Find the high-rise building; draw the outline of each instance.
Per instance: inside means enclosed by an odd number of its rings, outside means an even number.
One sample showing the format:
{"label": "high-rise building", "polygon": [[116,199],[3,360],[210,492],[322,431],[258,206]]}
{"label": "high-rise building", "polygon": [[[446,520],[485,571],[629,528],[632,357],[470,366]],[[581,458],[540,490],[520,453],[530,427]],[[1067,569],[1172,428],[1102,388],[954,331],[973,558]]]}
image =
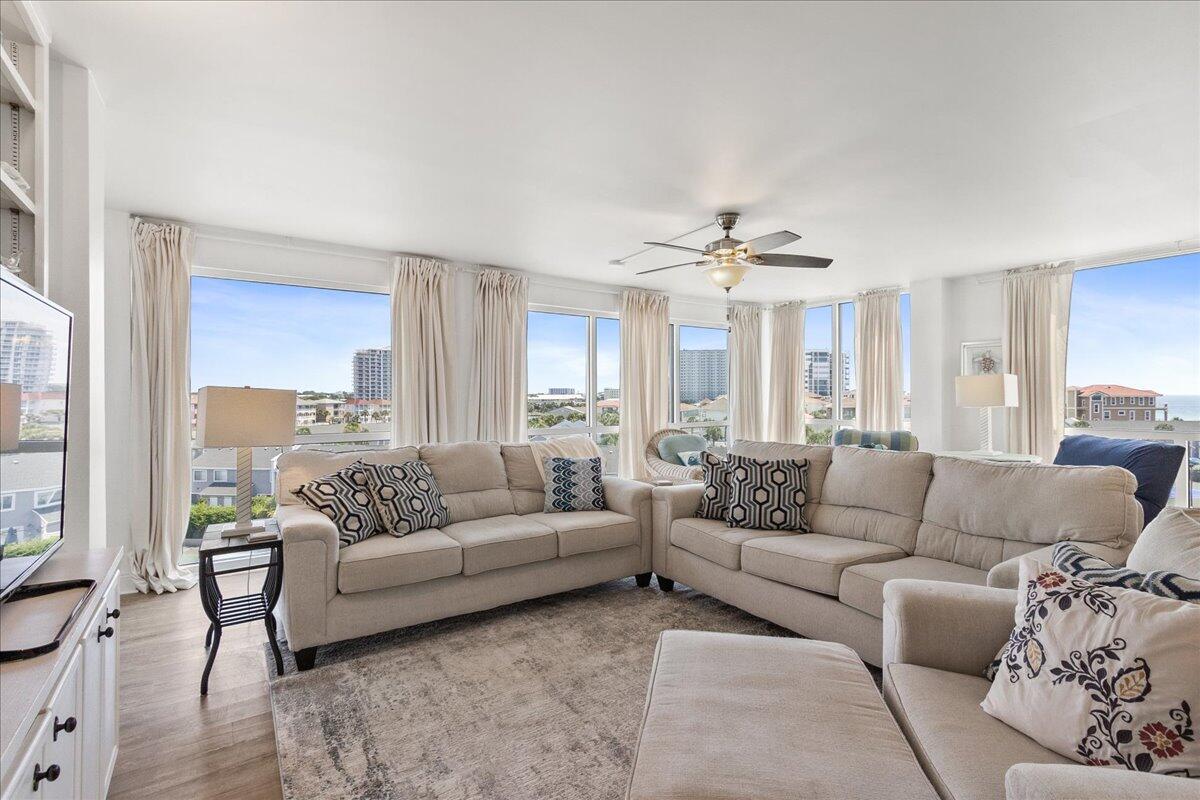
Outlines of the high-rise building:
{"label": "high-rise building", "polygon": [[680,349],[679,354],[679,401],[686,403],[694,403],[728,394],[728,351],[724,349]]}
{"label": "high-rise building", "polygon": [[356,350],[353,359],[353,392],[355,397],[361,399],[390,399],[392,395],[392,369],[390,348],[370,348]]}
{"label": "high-rise building", "polygon": [[564,396],[577,394],[575,388],[571,387],[553,387],[548,389],[547,394],[552,395],[562,395]]}
{"label": "high-rise building", "polygon": [[[805,388],[809,393],[823,397],[832,397],[835,389],[832,366],[833,355],[830,349],[816,349],[805,351]],[[852,386],[852,378],[850,368],[850,353],[842,353],[841,361],[842,381],[842,386],[848,388]]]}
{"label": "high-rise building", "polygon": [[54,338],[48,329],[28,322],[16,320],[5,320],[0,326],[0,382],[20,384],[24,392],[43,392],[48,390],[55,363]]}

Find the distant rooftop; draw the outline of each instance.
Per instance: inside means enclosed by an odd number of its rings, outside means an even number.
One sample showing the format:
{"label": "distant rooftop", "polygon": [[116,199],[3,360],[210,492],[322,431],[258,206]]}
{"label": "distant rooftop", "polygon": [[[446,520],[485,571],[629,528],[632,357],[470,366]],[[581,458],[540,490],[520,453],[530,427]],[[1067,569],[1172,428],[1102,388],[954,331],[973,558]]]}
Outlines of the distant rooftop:
{"label": "distant rooftop", "polygon": [[1082,395],[1089,395],[1095,393],[1099,393],[1111,396],[1130,397],[1159,397],[1163,395],[1153,390],[1138,389],[1114,384],[1094,384],[1081,387],[1068,387],[1075,388]]}

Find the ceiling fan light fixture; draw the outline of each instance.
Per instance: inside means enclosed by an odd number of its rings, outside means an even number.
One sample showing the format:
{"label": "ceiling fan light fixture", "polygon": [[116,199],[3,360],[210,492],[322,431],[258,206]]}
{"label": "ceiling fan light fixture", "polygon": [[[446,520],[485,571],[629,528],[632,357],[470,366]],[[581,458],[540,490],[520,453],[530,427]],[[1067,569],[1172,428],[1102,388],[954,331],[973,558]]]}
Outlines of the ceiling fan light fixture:
{"label": "ceiling fan light fixture", "polygon": [[713,285],[728,292],[740,283],[749,271],[750,267],[733,259],[726,259],[718,262],[704,271]]}

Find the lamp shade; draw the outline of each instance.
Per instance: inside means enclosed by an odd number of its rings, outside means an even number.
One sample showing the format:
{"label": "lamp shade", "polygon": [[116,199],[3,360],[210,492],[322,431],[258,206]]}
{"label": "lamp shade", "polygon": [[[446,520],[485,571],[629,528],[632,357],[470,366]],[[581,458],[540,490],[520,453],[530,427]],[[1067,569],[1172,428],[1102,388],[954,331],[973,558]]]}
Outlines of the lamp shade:
{"label": "lamp shade", "polygon": [[955,377],[956,406],[961,407],[975,408],[1014,407],[1019,406],[1017,390],[1017,376],[1012,374],[989,373],[980,375],[960,376]]}
{"label": "lamp shade", "polygon": [[198,447],[255,447],[289,445],[295,441],[296,391],[286,390],[210,386],[199,389],[196,441]]}

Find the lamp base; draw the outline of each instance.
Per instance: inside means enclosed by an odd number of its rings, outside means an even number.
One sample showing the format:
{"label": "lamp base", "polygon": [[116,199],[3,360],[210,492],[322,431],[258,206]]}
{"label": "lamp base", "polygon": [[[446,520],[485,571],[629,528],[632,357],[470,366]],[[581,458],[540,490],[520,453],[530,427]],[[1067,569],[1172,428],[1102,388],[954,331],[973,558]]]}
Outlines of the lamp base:
{"label": "lamp base", "polygon": [[263,532],[267,529],[261,525],[247,524],[245,525],[236,525],[221,532],[221,538],[225,539],[246,537],[252,534]]}

